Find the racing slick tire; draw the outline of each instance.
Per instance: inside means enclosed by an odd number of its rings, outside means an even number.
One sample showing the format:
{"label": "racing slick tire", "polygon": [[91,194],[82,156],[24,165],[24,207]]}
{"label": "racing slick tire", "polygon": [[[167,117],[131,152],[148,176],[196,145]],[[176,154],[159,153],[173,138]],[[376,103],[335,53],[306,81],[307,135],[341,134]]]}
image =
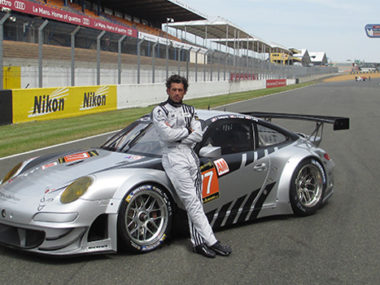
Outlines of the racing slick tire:
{"label": "racing slick tire", "polygon": [[289,194],[290,203],[295,214],[299,216],[307,216],[315,213],[321,205],[324,192],[326,188],[326,176],[325,171],[320,162],[314,158],[310,158],[302,161],[295,170],[292,177]]}
{"label": "racing slick tire", "polygon": [[159,247],[168,237],[171,230],[172,222],[172,204],[165,192],[158,187],[152,184],[145,184],[135,188],[125,195],[121,203],[118,216],[118,244],[121,248],[130,252],[142,253],[151,251]]}

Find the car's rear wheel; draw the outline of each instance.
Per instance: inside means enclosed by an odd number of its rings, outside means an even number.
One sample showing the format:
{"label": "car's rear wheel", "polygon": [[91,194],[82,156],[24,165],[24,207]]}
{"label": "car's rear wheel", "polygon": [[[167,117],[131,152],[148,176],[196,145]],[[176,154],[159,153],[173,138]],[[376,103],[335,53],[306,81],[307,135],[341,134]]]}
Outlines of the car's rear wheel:
{"label": "car's rear wheel", "polygon": [[315,213],[320,206],[322,201],[323,193],[326,187],[326,175],[324,169],[319,161],[313,159],[307,159],[301,162],[296,169],[292,177],[289,194],[290,196],[290,202],[293,210],[295,214],[302,216],[306,216]]}
{"label": "car's rear wheel", "polygon": [[146,252],[151,251],[159,247],[168,236],[170,232],[172,221],[172,209],[171,202],[167,195],[158,186],[147,184],[138,187],[129,192],[124,198],[119,209],[118,222],[118,228],[119,246],[127,250],[135,252]]}

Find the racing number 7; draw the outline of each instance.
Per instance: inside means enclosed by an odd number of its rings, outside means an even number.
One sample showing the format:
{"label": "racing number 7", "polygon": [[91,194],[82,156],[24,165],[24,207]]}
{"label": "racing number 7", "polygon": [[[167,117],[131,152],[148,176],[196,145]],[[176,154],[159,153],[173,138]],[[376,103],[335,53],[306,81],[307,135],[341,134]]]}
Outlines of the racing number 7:
{"label": "racing number 7", "polygon": [[207,202],[216,198],[219,197],[219,188],[218,177],[215,169],[213,166],[213,168],[203,172],[202,174],[203,188],[202,193],[202,197],[204,202]]}
{"label": "racing number 7", "polygon": [[[208,195],[210,192],[211,183],[213,175],[213,171],[209,171],[202,175],[202,177],[203,181],[207,180],[207,181],[206,193],[205,194],[203,190],[203,195]],[[205,184],[204,182],[203,184]],[[206,179],[207,178],[209,179]]]}

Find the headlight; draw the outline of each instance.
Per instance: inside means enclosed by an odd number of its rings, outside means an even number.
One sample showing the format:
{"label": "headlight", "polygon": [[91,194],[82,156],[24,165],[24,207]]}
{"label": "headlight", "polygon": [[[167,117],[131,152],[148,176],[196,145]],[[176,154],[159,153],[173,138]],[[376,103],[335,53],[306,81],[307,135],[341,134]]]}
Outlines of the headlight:
{"label": "headlight", "polygon": [[2,184],[4,184],[14,176],[19,170],[22,166],[22,162],[21,162],[17,164],[14,168],[9,171],[3,179],[1,183]]}
{"label": "headlight", "polygon": [[94,180],[90,177],[86,176],[78,179],[73,182],[68,186],[66,188],[62,194],[60,199],[61,203],[65,204],[70,203],[76,200],[82,196],[87,190],[90,186]]}

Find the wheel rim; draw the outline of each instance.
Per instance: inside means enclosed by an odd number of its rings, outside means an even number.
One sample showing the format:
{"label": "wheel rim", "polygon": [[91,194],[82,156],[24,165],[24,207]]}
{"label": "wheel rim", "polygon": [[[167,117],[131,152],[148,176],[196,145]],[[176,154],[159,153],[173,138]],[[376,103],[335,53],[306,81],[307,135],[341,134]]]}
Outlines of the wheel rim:
{"label": "wheel rim", "polygon": [[138,244],[143,246],[152,244],[164,234],[167,227],[168,219],[168,210],[164,198],[155,192],[151,191],[143,191],[136,194],[128,204],[125,215],[125,224],[126,230],[131,240]]}
{"label": "wheel rim", "polygon": [[303,166],[299,172],[296,179],[296,187],[298,198],[301,204],[305,207],[312,207],[316,205],[320,201],[322,193],[323,187],[323,179],[320,171],[318,167],[312,164],[308,164]]}

